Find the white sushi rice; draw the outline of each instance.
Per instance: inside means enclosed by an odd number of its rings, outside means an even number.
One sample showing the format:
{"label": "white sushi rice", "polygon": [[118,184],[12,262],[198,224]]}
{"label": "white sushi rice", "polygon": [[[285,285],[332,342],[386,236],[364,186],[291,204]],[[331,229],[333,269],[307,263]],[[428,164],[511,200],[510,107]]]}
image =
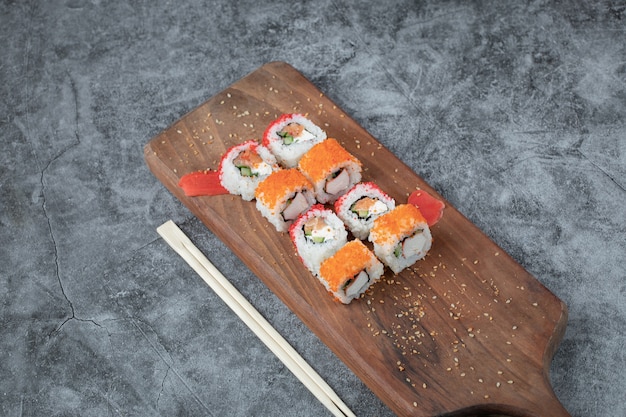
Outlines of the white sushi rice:
{"label": "white sushi rice", "polygon": [[[353,235],[355,237],[361,240],[367,239],[374,221],[379,216],[395,208],[395,200],[372,183],[367,182],[365,183],[359,183],[355,185],[335,203],[335,211],[340,219],[342,220]],[[352,206],[358,201],[366,197],[377,199],[379,203],[374,211],[369,213],[368,217],[362,218],[356,213],[351,210]]]}
{"label": "white sushi rice", "polygon": [[[280,164],[287,168],[291,168],[296,167],[300,158],[304,154],[316,144],[321,142],[327,138],[326,132],[303,115],[297,114],[286,115],[277,122],[270,125],[265,133],[265,144],[277,159]],[[285,144],[283,138],[278,135],[289,123],[298,123],[304,127],[303,137],[299,138],[295,138],[294,142],[289,144]]]}
{"label": "white sushi rice", "polygon": [[[343,223],[332,210],[327,209],[320,205],[316,205],[296,220],[290,228],[290,235],[299,256],[303,263],[313,275],[318,275],[320,264],[326,259],[332,255],[347,242],[347,232]],[[324,241],[319,243],[314,241],[311,237],[305,235],[304,226],[309,220],[316,217],[320,217],[327,223],[329,230],[323,231]]]}
{"label": "white sushi rice", "polygon": [[[273,172],[280,168],[275,157],[266,147],[259,145],[254,141],[250,140],[238,145],[231,147],[224,155],[220,164],[219,171],[220,181],[222,185],[230,194],[239,195],[245,200],[249,201],[253,200],[256,188],[260,182]],[[240,169],[234,165],[233,161],[245,150],[249,150],[253,147],[264,162],[253,170],[253,176],[246,176],[242,175]]]}

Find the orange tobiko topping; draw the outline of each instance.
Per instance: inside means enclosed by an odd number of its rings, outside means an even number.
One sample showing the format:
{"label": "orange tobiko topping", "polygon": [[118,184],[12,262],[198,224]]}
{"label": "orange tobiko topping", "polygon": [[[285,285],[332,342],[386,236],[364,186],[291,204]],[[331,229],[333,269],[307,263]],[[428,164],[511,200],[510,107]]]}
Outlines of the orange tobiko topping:
{"label": "orange tobiko topping", "polygon": [[376,219],[370,233],[376,237],[376,240],[382,243],[390,242],[399,236],[406,236],[411,234],[414,230],[416,225],[427,223],[419,209],[412,204],[403,204],[396,206],[396,208],[384,214]]}
{"label": "orange tobiko topping", "polygon": [[351,279],[368,266],[371,262],[374,255],[360,240],[356,239],[347,243],[332,256],[323,262],[320,267],[320,274],[328,283],[332,291],[337,291],[346,280]]}
{"label": "orange tobiko topping", "polygon": [[361,165],[360,161],[346,150],[338,141],[332,138],[328,138],[312,147],[308,152],[303,155],[298,164],[298,168],[305,173],[315,184],[325,179],[340,165],[347,162],[354,162]]}
{"label": "orange tobiko topping", "polygon": [[286,196],[299,190],[304,189],[312,190],[312,186],[305,176],[295,168],[290,169],[285,169],[276,171],[269,175],[266,179],[259,183],[255,191],[255,198],[259,200],[268,207],[274,207]]}

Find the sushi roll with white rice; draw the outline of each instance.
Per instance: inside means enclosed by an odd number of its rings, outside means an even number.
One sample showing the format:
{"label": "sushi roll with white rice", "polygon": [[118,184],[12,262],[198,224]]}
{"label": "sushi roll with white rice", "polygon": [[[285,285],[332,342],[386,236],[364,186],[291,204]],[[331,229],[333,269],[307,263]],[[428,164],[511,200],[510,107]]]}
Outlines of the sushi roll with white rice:
{"label": "sushi roll with white rice", "polygon": [[251,201],[254,197],[255,190],[258,184],[273,172],[280,169],[274,156],[268,149],[263,146],[258,144],[255,140],[249,140],[240,144],[233,146],[226,151],[220,162],[218,171],[221,184],[230,194],[239,195],[246,201]]}
{"label": "sushi roll with white rice", "polygon": [[359,297],[375,282],[379,280],[384,271],[384,266],[368,248],[360,240],[356,239],[347,243],[342,247],[333,255],[321,263],[318,279],[337,300],[345,304],[349,303],[354,299]]}
{"label": "sushi roll with white rice", "polygon": [[301,214],[305,212],[316,202],[312,185],[304,175],[294,168],[292,169],[282,169],[274,172],[258,184],[255,191],[256,207],[265,218],[280,232],[287,232],[290,226]]}
{"label": "sushi roll with white rice", "polygon": [[373,245],[376,256],[390,268],[396,274],[400,272],[425,256],[431,247],[432,243],[432,237],[427,222],[417,207],[411,204],[401,204],[394,209],[376,219],[370,231],[369,240]]}
{"label": "sushi roll with white rice", "polygon": [[291,168],[296,167],[298,162],[301,157],[316,144],[325,140],[327,136],[323,130],[302,114],[294,113],[292,114],[285,114],[271,123],[265,130],[262,143],[275,155],[279,163],[287,168]]}
{"label": "sushi roll with white rice", "polygon": [[345,223],[347,227],[356,238],[363,240],[367,238],[374,221],[379,216],[395,208],[395,200],[380,189],[377,185],[372,182],[363,182],[355,185],[345,194],[335,201],[334,208],[339,218]]}
{"label": "sushi roll with white rice", "polygon": [[313,184],[317,201],[321,203],[332,203],[351,188],[355,184],[361,180],[361,173],[362,169],[361,162],[351,154],[336,140],[332,138],[329,138],[324,141],[312,147],[307,153],[303,155],[298,164],[298,168]]}
{"label": "sushi roll with white rice", "polygon": [[332,255],[347,242],[347,232],[343,223],[332,210],[326,208],[320,204],[316,204],[310,208],[307,212],[300,216],[289,228],[289,233],[298,255],[304,264],[313,275],[318,275],[320,263]]}

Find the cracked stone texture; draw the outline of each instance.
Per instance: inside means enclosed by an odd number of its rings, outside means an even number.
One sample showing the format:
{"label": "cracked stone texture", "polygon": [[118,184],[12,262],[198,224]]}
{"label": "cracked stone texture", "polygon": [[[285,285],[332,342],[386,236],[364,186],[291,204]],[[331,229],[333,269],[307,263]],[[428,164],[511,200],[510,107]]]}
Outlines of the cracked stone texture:
{"label": "cracked stone texture", "polygon": [[393,415],[217,238],[205,229],[147,170],[141,150],[146,142],[185,113],[266,62],[283,59],[297,68],[567,304],[570,315],[567,331],[550,369],[556,394],[573,416],[626,416],[626,337],[626,55],[624,2],[402,1],[388,3],[327,0],[298,4],[288,1],[140,2],[69,0],[39,1],[0,2],[0,240],[0,414],[5,416],[104,415],[316,416],[329,414],[156,234],[155,227],[172,218],[329,383],[359,416]]}

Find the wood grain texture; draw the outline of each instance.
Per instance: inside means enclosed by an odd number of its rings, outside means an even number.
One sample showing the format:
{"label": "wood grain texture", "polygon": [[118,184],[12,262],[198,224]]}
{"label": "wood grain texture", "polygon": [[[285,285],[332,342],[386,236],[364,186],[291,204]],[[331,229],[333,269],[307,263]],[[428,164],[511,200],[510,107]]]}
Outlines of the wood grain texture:
{"label": "wood grain texture", "polygon": [[186,197],[176,183],[182,175],[198,170],[217,168],[220,157],[228,147],[248,139],[261,139],[265,126],[284,113],[303,112],[340,142],[364,164],[363,180],[373,181],[400,203],[405,202],[411,191],[421,188],[443,200],[435,191],[291,66],[280,61],[263,66],[210,99],[151,140],[145,147],[145,159],[153,174],[244,262],[354,373],[399,416],[459,416],[495,413],[516,416],[569,416],[552,391],[548,373],[550,362],[566,328],[567,308],[563,303],[447,202],[442,220],[433,227],[434,243],[428,257],[396,276],[390,271],[361,298],[348,305],[337,303],[299,261],[287,234],[278,233],[256,210],[253,202],[246,202],[235,196]]}

